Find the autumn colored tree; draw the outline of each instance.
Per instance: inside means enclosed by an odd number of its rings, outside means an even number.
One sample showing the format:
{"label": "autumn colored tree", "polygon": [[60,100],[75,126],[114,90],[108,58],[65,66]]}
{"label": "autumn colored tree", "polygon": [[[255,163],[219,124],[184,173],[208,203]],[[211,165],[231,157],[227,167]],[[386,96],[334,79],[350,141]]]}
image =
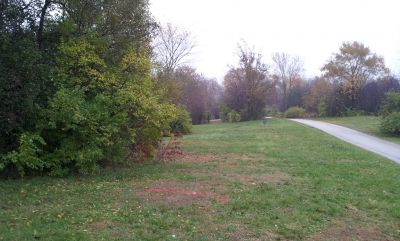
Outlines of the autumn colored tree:
{"label": "autumn colored tree", "polygon": [[[319,112],[319,106],[321,109],[323,105],[327,106],[328,105],[328,101],[332,92],[333,88],[332,84],[324,78],[320,78],[316,77],[310,84],[310,92],[308,95],[304,96],[304,105],[307,111],[312,112]],[[323,113],[318,113],[321,114]]]}
{"label": "autumn colored tree", "polygon": [[257,119],[263,116],[263,112],[266,105],[266,96],[269,89],[273,87],[273,84],[269,77],[267,66],[262,61],[262,56],[245,45],[239,46],[239,67],[233,67],[229,70],[224,79],[224,85],[225,89],[224,98],[228,107],[238,112],[242,115],[242,120],[248,120]]}
{"label": "autumn colored tree", "polygon": [[346,97],[347,95],[348,102],[347,107],[353,109],[357,107],[357,102],[360,97],[360,92],[365,83],[388,74],[388,70],[385,66],[383,58],[371,52],[369,48],[358,42],[347,42],[342,44],[338,53],[334,54],[331,59],[325,65],[322,69],[325,77],[334,82],[339,82],[343,87],[342,91]]}
{"label": "autumn colored tree", "polygon": [[186,66],[178,68],[174,73],[173,77],[180,85],[181,91],[179,100],[179,104],[183,105],[190,114],[193,124],[199,124],[208,122],[210,118],[215,117],[219,114],[218,106],[222,95],[222,88],[215,80],[206,78],[203,76],[197,73],[195,69]]}

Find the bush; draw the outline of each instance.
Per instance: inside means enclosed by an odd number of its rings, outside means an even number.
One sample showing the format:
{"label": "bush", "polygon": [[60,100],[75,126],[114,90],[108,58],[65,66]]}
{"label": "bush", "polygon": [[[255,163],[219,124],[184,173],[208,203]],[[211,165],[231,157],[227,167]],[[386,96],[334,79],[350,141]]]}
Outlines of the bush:
{"label": "bush", "polygon": [[233,110],[232,111],[228,113],[228,122],[232,123],[236,122],[240,122],[241,118],[241,115],[237,112]]}
{"label": "bush", "polygon": [[277,112],[276,108],[271,107],[267,106],[264,110],[263,112],[264,116],[274,117],[278,115],[278,110]]}
{"label": "bush", "polygon": [[285,115],[284,113],[285,118],[300,118],[304,116],[305,114],[305,110],[303,108],[297,107],[290,107],[285,113]]}
{"label": "bush", "polygon": [[342,116],[347,117],[353,117],[362,116],[366,115],[365,111],[361,110],[353,109],[346,109],[346,111],[342,113]]}
{"label": "bush", "polygon": [[227,122],[229,121],[228,116],[229,112],[231,111],[229,107],[227,105],[223,104],[222,103],[219,107],[219,114],[220,118],[222,121],[223,122]]}
{"label": "bush", "polygon": [[400,112],[400,93],[398,92],[390,92],[386,94],[386,98],[381,108],[380,115],[383,117],[385,117],[395,112]]}
{"label": "bush", "polygon": [[396,135],[400,135],[400,93],[396,92],[390,92],[386,94],[386,98],[382,106],[380,111],[382,119],[381,122],[381,131],[388,134]]}
{"label": "bush", "polygon": [[321,99],[318,105],[318,113],[319,117],[327,117],[328,115],[328,107],[326,99]]}
{"label": "bush", "polygon": [[175,134],[183,135],[188,134],[190,134],[192,130],[192,121],[189,114],[184,108],[180,107],[181,108],[177,108],[177,111],[176,116],[173,120],[170,125],[171,127],[171,131]]}
{"label": "bush", "polygon": [[201,123],[204,124],[209,124],[211,119],[211,113],[208,111],[204,112],[202,115],[202,119]]}
{"label": "bush", "polygon": [[[54,78],[57,83],[58,89],[49,99],[47,108],[41,110],[38,114],[39,119],[36,124],[35,134],[20,134],[20,142],[17,148],[0,156],[0,174],[7,174],[8,170],[17,170],[20,176],[28,174],[46,174],[52,176],[62,176],[76,172],[84,174],[89,174],[98,172],[100,165],[109,162],[124,162],[142,160],[153,157],[164,132],[170,129],[170,125],[174,119],[182,122],[186,129],[187,113],[179,112],[175,106],[167,102],[161,102],[160,97],[155,90],[155,84],[150,75],[150,59],[144,54],[133,52],[127,53],[121,61],[120,67],[107,69],[106,63],[99,59],[99,54],[92,45],[85,41],[65,43],[60,50],[58,68]],[[70,56],[75,53],[79,53],[76,59]]]}
{"label": "bush", "polygon": [[400,112],[394,112],[390,114],[389,114],[385,117],[382,118],[381,125],[381,131],[388,134],[396,135],[400,135]]}
{"label": "bush", "polygon": [[43,139],[43,138],[36,134],[24,133],[20,136],[19,143],[20,145],[18,150],[9,153],[5,155],[0,158],[0,172],[7,167],[12,164],[16,167],[18,172],[20,176],[24,176],[27,169],[28,170],[41,171],[46,165],[46,163],[38,157],[41,152],[41,148],[46,144]]}

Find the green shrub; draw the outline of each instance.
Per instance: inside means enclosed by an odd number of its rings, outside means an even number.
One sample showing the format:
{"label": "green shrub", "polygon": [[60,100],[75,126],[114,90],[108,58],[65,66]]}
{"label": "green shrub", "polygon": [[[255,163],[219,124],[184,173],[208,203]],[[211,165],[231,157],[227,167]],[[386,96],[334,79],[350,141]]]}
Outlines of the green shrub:
{"label": "green shrub", "polygon": [[46,164],[39,156],[42,151],[42,147],[46,144],[41,136],[35,134],[27,133],[23,133],[20,137],[20,145],[17,151],[13,151],[5,155],[0,158],[0,172],[9,165],[13,165],[17,168],[19,175],[24,176],[27,170],[40,171],[45,168]]}
{"label": "green shrub", "polygon": [[385,100],[383,103],[381,107],[380,114],[383,117],[385,117],[389,115],[394,112],[400,112],[400,93],[398,92],[390,92],[386,94],[386,96]]}
{"label": "green shrub", "polygon": [[171,127],[171,131],[176,134],[182,134],[180,135],[190,134],[192,130],[192,121],[189,114],[184,108],[180,107],[181,108],[177,108],[177,112],[176,116],[173,120],[170,125]]}
{"label": "green shrub", "polygon": [[385,117],[382,118],[381,123],[381,131],[388,134],[396,135],[400,135],[400,112],[394,112],[390,114],[389,114]]}
{"label": "green shrub", "polygon": [[365,111],[361,110],[353,109],[346,109],[346,111],[342,113],[342,116],[347,117],[353,117],[362,116],[366,115]]}
{"label": "green shrub", "polygon": [[318,105],[318,113],[319,117],[327,117],[328,115],[328,107],[326,99],[322,98],[324,99],[321,99]]}
{"label": "green shrub", "polygon": [[201,123],[205,124],[209,124],[211,119],[211,113],[208,111],[207,111],[202,114],[202,119]]}
{"label": "green shrub", "polygon": [[220,118],[222,121],[223,122],[229,122],[228,115],[231,110],[227,105],[223,104],[222,103],[219,107],[219,114]]}
{"label": "green shrub", "polygon": [[267,106],[264,110],[263,112],[264,116],[274,117],[278,115],[278,111],[275,108]]}
{"label": "green shrub", "polygon": [[53,75],[58,88],[54,95],[50,97],[46,108],[40,111],[35,134],[24,134],[20,136],[19,147],[15,150],[1,155],[0,172],[17,168],[20,175],[39,172],[53,176],[61,176],[75,172],[89,174],[98,172],[100,164],[108,162],[135,161],[141,158],[152,158],[164,132],[170,129],[170,125],[175,118],[187,119],[187,115],[180,113],[182,117],[177,117],[178,112],[175,106],[166,102],[161,102],[160,95],[155,88],[155,84],[150,75],[150,60],[144,53],[128,52],[121,61],[119,68],[111,68],[99,57],[101,53],[88,41],[80,39],[79,41],[72,41],[64,43],[60,49],[58,63],[58,71]]}
{"label": "green shrub", "polygon": [[241,118],[241,115],[237,112],[233,110],[229,112],[228,115],[228,122],[232,123],[236,122],[240,122]]}
{"label": "green shrub", "polygon": [[300,118],[304,116],[305,112],[306,111],[302,108],[298,107],[290,107],[285,113],[285,115],[284,113],[285,118]]}
{"label": "green shrub", "polygon": [[386,98],[381,108],[380,115],[381,113],[381,131],[387,134],[398,135],[400,135],[400,93],[398,92],[390,92],[386,94]]}

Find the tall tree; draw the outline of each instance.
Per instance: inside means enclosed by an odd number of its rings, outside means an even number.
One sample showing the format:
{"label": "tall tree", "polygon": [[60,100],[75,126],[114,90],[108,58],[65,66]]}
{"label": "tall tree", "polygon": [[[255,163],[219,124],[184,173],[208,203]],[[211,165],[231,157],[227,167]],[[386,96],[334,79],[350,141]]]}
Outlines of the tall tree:
{"label": "tall tree", "polygon": [[349,102],[348,107],[352,108],[356,108],[360,93],[361,88],[363,87],[365,83],[378,77],[382,77],[390,72],[385,66],[384,59],[376,54],[371,52],[369,48],[358,42],[353,42],[351,43],[347,42],[342,44],[338,53],[334,54],[331,59],[325,65],[322,69],[325,77],[331,80],[342,84],[343,88],[343,92],[347,97]]}
{"label": "tall tree", "polygon": [[275,53],[272,57],[274,64],[275,75],[277,80],[281,83],[281,87],[283,92],[282,109],[284,112],[289,106],[288,100],[292,90],[301,80],[301,74],[303,70],[303,63],[298,56],[292,56],[286,53]]}
{"label": "tall tree", "polygon": [[269,89],[274,86],[269,77],[267,67],[262,61],[262,56],[251,49],[247,45],[239,46],[239,66],[231,68],[226,75],[224,80],[225,94],[225,103],[231,108],[241,113],[244,120],[256,119],[261,117],[266,104],[266,96]]}
{"label": "tall tree", "polygon": [[160,26],[154,45],[156,60],[160,66],[162,71],[167,74],[171,73],[181,66],[185,64],[189,55],[191,54],[195,46],[195,44],[189,32],[181,30],[176,27],[172,26],[170,23],[165,26]]}
{"label": "tall tree", "polygon": [[[307,110],[307,111],[314,112],[320,111],[319,110],[318,106],[319,108],[322,104],[326,106],[333,90],[333,86],[330,82],[323,78],[316,77],[310,84],[310,93],[304,97],[304,104]],[[322,115],[327,113],[318,113]]]}

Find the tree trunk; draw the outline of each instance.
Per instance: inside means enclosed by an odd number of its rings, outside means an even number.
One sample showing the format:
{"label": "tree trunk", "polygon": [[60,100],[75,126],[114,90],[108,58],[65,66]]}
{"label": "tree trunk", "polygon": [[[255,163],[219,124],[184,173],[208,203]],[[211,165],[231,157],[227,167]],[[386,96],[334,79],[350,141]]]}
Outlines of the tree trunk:
{"label": "tree trunk", "polygon": [[48,8],[52,2],[51,0],[45,0],[45,2],[41,10],[40,20],[39,25],[37,36],[37,42],[40,50],[43,46],[43,32],[45,17]]}

